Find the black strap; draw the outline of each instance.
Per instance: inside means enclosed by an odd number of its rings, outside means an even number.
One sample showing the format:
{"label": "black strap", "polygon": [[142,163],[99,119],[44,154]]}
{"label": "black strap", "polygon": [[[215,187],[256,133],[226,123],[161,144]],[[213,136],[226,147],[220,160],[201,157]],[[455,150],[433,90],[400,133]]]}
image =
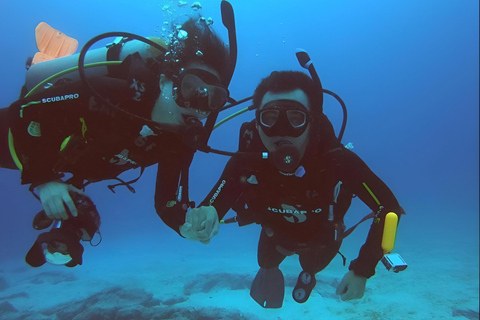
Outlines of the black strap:
{"label": "black strap", "polygon": [[363,218],[356,224],[343,232],[342,238],[344,239],[345,238],[353,232],[356,228],[359,225],[365,221],[369,219],[374,217],[375,216],[375,212],[372,212],[368,214]]}
{"label": "black strap", "polygon": [[114,179],[120,181],[120,183],[112,185],[108,185],[108,188],[114,193],[115,193],[114,188],[118,186],[126,186],[130,192],[134,193],[136,192],[135,190],[130,184],[137,182],[143,174],[145,167],[142,166],[141,169],[140,173],[138,177],[132,180],[128,181],[124,181],[116,176]]}
{"label": "black strap", "polygon": [[342,258],[343,262],[343,266],[346,266],[346,260],[347,260],[345,256],[339,251],[337,252]]}

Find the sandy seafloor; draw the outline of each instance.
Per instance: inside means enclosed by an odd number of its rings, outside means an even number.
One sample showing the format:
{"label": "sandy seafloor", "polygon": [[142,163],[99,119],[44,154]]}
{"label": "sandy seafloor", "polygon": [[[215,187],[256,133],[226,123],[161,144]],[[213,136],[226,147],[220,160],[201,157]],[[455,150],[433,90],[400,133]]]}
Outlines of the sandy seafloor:
{"label": "sandy seafloor", "polygon": [[[363,299],[347,302],[341,301],[335,294],[335,287],[347,270],[338,255],[324,271],[316,275],[317,285],[306,304],[298,304],[292,299],[291,293],[300,269],[296,256],[287,258],[280,267],[285,277],[285,297],[282,309],[263,309],[249,297],[249,287],[257,271],[256,252],[258,226],[250,226],[239,228],[235,225],[222,225],[219,235],[207,246],[183,239],[161,224],[157,217],[150,216],[118,233],[125,223],[119,220],[115,227],[108,214],[104,214],[103,241],[98,247],[85,246],[84,264],[71,269],[47,264],[39,268],[32,268],[23,261],[23,253],[12,254],[10,259],[3,259],[0,268],[0,319],[273,319],[277,320],[306,319],[479,319],[478,309],[479,293],[478,226],[463,222],[459,219],[428,221],[418,217],[408,221],[408,215],[400,224],[395,251],[401,253],[410,266],[406,270],[397,274],[387,271],[381,263],[377,266],[376,275],[367,282],[367,289]],[[348,262],[355,257],[368,229],[366,222],[344,241],[341,252],[347,256]],[[23,239],[25,251],[29,248],[29,239]],[[96,207],[106,213],[101,202]],[[35,230],[30,236],[37,237]],[[130,201],[128,195],[123,200]],[[148,228],[145,224],[155,225]]]}
{"label": "sandy seafloor", "polygon": [[[462,266],[455,246],[448,247],[435,259],[425,261],[421,252],[408,258],[412,266],[401,274],[390,274],[379,265],[377,275],[369,281],[365,296],[362,300],[343,302],[334,295],[334,286],[346,270],[339,268],[340,259],[335,259],[331,266],[317,276],[317,285],[308,301],[301,305],[293,301],[291,293],[299,269],[295,258],[288,259],[281,267],[286,279],[286,294],[282,309],[263,309],[250,298],[248,288],[256,271],[254,252],[215,248],[215,255],[204,251],[195,253],[193,244],[191,249],[180,253],[164,250],[158,255],[159,247],[149,248],[145,246],[135,253],[121,248],[116,252],[102,257],[94,253],[87,253],[89,261],[84,266],[69,270],[48,266],[41,269],[31,269],[18,260],[3,265],[1,275],[8,282],[8,288],[2,291],[0,297],[1,304],[0,319],[331,319],[478,319],[478,274],[477,261],[472,261],[472,265]],[[458,258],[445,261],[453,256]]]}

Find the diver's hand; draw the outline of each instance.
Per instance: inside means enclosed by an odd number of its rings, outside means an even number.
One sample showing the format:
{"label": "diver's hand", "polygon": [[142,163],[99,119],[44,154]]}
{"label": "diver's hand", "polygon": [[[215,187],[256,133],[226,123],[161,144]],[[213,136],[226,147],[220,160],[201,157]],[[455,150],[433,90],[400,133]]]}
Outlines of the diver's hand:
{"label": "diver's hand", "polygon": [[198,208],[194,208],[188,211],[186,215],[186,220],[184,224],[180,227],[180,234],[186,238],[193,241],[199,241],[204,244],[208,244],[213,237],[218,234],[219,227],[219,223],[218,216],[216,209],[212,206],[203,206]]}
{"label": "diver's hand", "polygon": [[355,275],[353,271],[348,271],[345,275],[336,290],[336,294],[340,296],[343,301],[346,301],[354,299],[359,299],[363,297],[365,290],[366,286],[367,278]]}
{"label": "diver's hand", "polygon": [[65,204],[75,218],[78,213],[74,203],[68,192],[72,191],[83,194],[83,192],[71,185],[58,181],[52,181],[40,185],[35,188],[39,196],[45,212],[50,219],[63,220],[68,219],[68,216]]}

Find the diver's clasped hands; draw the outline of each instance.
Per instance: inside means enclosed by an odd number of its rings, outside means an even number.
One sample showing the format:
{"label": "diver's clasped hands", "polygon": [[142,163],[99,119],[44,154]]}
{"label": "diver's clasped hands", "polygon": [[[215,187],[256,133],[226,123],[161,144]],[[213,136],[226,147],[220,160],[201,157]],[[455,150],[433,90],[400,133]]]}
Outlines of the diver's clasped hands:
{"label": "diver's clasped hands", "polygon": [[60,181],[52,181],[39,185],[35,188],[39,196],[46,215],[51,219],[62,220],[68,219],[67,208],[74,217],[78,215],[77,209],[68,191],[76,192],[80,194],[84,194],[81,190],[73,186]]}
{"label": "diver's clasped hands", "polygon": [[180,234],[184,237],[190,240],[195,241],[199,241],[204,244],[208,244],[213,237],[218,234],[219,228],[219,224],[218,215],[216,209],[212,206],[203,206],[201,207],[192,209],[187,212],[185,222],[180,228]]}

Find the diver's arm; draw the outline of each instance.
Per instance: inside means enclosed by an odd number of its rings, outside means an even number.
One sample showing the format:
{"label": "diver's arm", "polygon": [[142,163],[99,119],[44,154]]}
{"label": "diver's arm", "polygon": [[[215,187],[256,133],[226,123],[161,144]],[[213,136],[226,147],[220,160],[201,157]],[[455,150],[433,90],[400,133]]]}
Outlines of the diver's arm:
{"label": "diver's arm", "polygon": [[230,159],[225,168],[220,178],[209,194],[199,207],[189,210],[186,215],[185,224],[180,227],[180,234],[190,240],[202,242],[204,244],[208,244],[212,238],[218,234],[220,223],[219,219],[224,217],[224,216],[239,196],[242,183],[240,183],[239,175],[235,174],[238,170],[238,159]]}
{"label": "diver's arm", "polygon": [[349,166],[352,171],[349,176],[354,177],[355,181],[353,181],[354,188],[354,192],[372,211],[376,213],[365,243],[361,248],[357,259],[353,260],[348,269],[354,271],[356,275],[368,278],[374,275],[376,266],[382,257],[384,253],[381,245],[386,214],[390,212],[394,212],[399,216],[404,213],[393,193],[383,181],[377,177],[359,157],[349,151],[351,155],[351,162]]}
{"label": "diver's arm", "polygon": [[175,231],[180,235],[180,228],[185,222],[186,212],[188,208],[188,204],[183,204],[177,201],[177,193],[182,166],[186,154],[180,151],[179,153],[163,154],[158,164],[155,192],[155,207],[158,215],[164,223]]}
{"label": "diver's arm", "polygon": [[220,178],[205,198],[200,204],[200,206],[213,206],[216,210],[219,219],[222,219],[233,206],[239,197],[243,193],[246,183],[241,178],[241,158],[233,157],[228,161]]}

